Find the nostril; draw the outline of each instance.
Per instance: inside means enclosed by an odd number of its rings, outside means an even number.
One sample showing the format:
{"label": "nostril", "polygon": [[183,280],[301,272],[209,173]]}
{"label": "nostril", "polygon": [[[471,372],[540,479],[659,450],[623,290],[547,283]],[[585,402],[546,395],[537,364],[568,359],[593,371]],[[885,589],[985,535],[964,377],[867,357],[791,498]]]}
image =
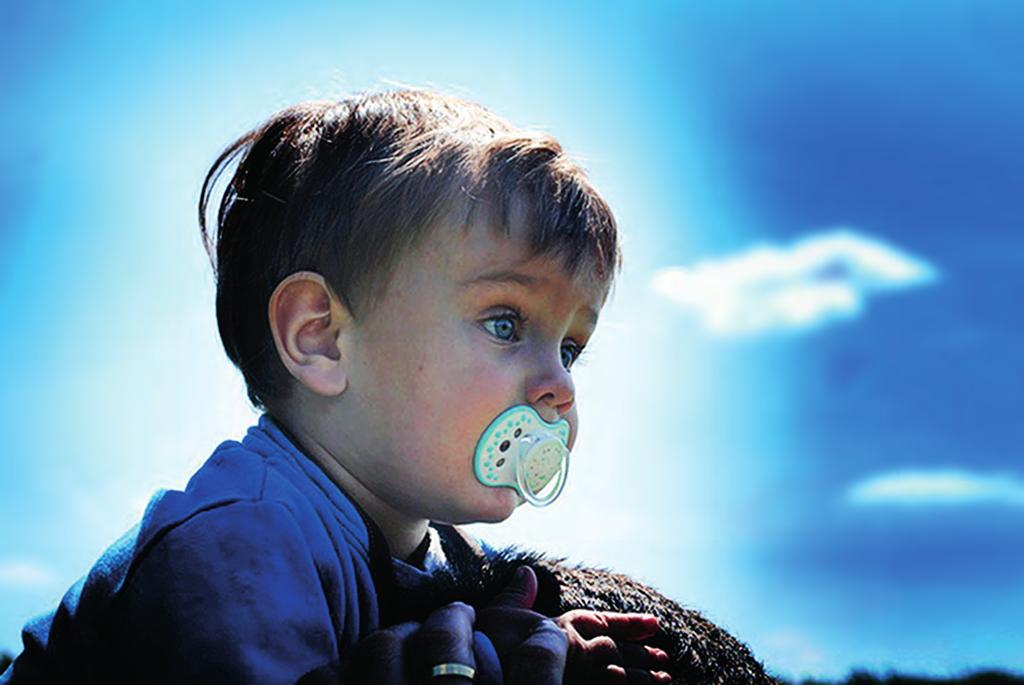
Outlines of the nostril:
{"label": "nostril", "polygon": [[564,416],[572,410],[574,406],[574,400],[570,400],[561,404],[557,405],[556,409],[559,415],[560,416]]}

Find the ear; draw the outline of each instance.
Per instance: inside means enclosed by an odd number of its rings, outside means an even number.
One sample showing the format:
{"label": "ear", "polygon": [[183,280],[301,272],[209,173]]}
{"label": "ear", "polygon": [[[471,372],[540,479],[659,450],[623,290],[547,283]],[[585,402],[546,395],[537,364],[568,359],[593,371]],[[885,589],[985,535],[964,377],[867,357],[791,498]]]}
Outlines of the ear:
{"label": "ear", "polygon": [[328,397],[340,395],[347,387],[348,375],[347,351],[343,345],[353,321],[350,313],[333,292],[320,274],[308,270],[291,274],[279,283],[271,296],[268,307],[269,324],[279,358],[292,376],[313,393]]}

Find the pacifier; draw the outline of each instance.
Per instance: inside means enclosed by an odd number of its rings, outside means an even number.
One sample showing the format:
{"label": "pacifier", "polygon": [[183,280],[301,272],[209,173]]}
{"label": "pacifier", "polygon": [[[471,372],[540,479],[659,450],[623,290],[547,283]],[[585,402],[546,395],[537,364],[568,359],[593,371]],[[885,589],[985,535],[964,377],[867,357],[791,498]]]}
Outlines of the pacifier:
{"label": "pacifier", "polygon": [[474,470],[479,481],[489,487],[510,487],[516,490],[522,500],[539,507],[548,505],[560,495],[566,481],[569,459],[568,441],[570,433],[569,423],[563,418],[555,423],[547,423],[531,406],[517,405],[504,411],[486,428],[477,444],[474,460]]}

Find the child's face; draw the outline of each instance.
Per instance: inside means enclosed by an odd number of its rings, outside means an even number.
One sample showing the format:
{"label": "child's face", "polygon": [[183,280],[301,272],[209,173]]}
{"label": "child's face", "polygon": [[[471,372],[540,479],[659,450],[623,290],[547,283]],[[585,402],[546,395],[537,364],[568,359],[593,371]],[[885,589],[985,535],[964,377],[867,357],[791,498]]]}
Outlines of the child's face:
{"label": "child's face", "polygon": [[467,231],[437,229],[399,264],[385,294],[352,326],[348,385],[338,405],[345,419],[335,425],[336,448],[345,453],[348,469],[379,498],[407,516],[451,523],[507,519],[518,503],[512,488],[488,488],[477,481],[472,465],[476,444],[485,428],[503,410],[517,404],[529,404],[548,422],[564,416],[571,426],[570,448],[575,440],[578,427],[573,380],[567,367],[590,338],[608,289],[602,283],[583,283],[567,275],[556,258],[532,257],[521,238],[508,239],[481,225]]}

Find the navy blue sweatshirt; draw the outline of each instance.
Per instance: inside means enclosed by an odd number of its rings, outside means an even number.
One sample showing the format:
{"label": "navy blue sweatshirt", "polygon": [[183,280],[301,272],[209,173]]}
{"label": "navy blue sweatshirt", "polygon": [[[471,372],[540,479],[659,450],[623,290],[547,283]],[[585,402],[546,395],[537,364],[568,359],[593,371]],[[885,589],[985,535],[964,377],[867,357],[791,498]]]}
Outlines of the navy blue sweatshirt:
{"label": "navy blue sweatshirt", "polygon": [[358,641],[381,625],[381,609],[374,577],[407,587],[425,581],[444,561],[450,537],[432,526],[412,564],[391,558],[379,530],[266,414],[241,441],[222,442],[182,491],[164,491],[154,496],[140,522],[105,552],[89,573],[69,590],[57,609],[28,623],[23,632],[24,650],[0,679],[0,685],[38,683],[143,682],[293,683],[312,675],[334,678]]}

